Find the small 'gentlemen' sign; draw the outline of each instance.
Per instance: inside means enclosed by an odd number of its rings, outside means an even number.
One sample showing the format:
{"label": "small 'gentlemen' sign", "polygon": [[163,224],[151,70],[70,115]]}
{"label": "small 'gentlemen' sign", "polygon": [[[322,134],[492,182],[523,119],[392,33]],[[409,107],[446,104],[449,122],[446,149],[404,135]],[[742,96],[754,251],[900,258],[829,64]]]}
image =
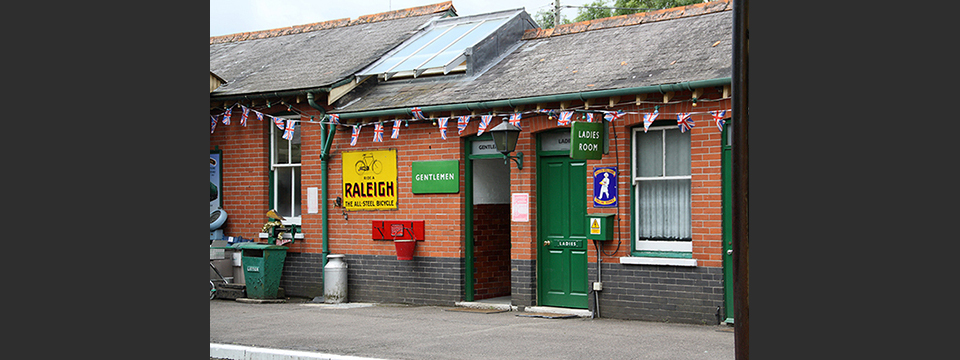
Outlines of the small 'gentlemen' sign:
{"label": "small 'gentlemen' sign", "polygon": [[415,194],[440,193],[458,193],[460,188],[459,173],[459,160],[443,160],[439,161],[416,161],[412,162],[411,191]]}
{"label": "small 'gentlemen' sign", "polygon": [[571,135],[570,158],[575,159],[587,159],[594,160],[601,159],[603,155],[604,145],[604,135],[603,122],[586,122],[574,121],[571,127]]}

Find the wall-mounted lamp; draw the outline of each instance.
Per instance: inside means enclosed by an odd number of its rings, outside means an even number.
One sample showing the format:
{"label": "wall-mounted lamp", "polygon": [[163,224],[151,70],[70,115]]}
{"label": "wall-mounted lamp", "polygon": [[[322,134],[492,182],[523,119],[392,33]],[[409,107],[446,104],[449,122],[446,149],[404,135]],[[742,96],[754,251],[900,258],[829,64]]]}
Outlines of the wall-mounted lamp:
{"label": "wall-mounted lamp", "polygon": [[488,131],[492,135],[497,151],[503,154],[506,163],[509,159],[513,159],[516,164],[517,162],[518,170],[522,170],[523,166],[523,153],[518,151],[517,156],[512,156],[508,155],[515,150],[518,139],[521,129],[516,126],[511,124],[507,121],[500,122],[500,124]]}

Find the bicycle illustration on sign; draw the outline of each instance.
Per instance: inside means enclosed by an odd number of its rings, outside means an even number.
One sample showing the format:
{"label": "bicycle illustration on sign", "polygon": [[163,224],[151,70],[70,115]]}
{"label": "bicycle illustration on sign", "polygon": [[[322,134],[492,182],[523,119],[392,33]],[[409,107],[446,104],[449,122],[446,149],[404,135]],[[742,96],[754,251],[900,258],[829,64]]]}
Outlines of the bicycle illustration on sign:
{"label": "bicycle illustration on sign", "polygon": [[358,175],[362,175],[368,171],[373,171],[374,174],[379,174],[383,171],[383,166],[380,161],[375,159],[372,154],[364,154],[362,159],[357,161],[355,165],[356,172]]}

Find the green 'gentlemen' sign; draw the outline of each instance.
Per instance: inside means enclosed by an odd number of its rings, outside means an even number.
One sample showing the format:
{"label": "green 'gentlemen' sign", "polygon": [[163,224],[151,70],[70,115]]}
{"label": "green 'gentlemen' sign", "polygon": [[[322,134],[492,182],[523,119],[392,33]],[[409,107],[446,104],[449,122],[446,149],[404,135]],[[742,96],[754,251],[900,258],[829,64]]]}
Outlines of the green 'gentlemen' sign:
{"label": "green 'gentlemen' sign", "polygon": [[415,194],[440,193],[458,193],[460,188],[459,173],[459,160],[444,160],[442,161],[418,161],[412,162],[411,191]]}
{"label": "green 'gentlemen' sign", "polygon": [[570,158],[575,159],[585,159],[594,160],[602,158],[604,147],[604,135],[603,122],[583,122],[577,121],[572,123],[571,130],[571,135]]}

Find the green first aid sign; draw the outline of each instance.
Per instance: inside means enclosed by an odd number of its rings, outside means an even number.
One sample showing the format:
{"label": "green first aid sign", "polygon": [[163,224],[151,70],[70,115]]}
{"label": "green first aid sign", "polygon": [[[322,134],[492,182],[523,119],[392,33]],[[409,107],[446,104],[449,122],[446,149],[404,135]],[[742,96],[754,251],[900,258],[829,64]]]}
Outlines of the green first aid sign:
{"label": "green first aid sign", "polygon": [[603,122],[581,122],[577,121],[572,123],[571,130],[571,137],[570,158],[582,160],[594,160],[601,159],[604,151],[604,133]]}
{"label": "green first aid sign", "polygon": [[411,191],[415,194],[440,193],[458,193],[460,188],[459,169],[459,160],[442,160],[440,161],[418,161],[412,162],[411,169],[412,173],[411,180]]}

